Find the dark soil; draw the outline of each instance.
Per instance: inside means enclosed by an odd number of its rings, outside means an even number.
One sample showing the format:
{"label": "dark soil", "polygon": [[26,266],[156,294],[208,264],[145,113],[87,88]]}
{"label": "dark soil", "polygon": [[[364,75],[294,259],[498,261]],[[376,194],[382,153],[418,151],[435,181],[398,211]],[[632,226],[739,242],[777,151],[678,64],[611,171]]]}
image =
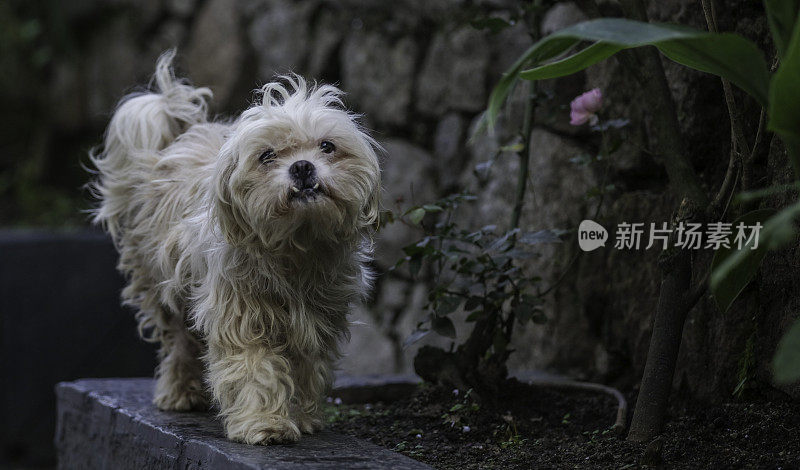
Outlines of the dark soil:
{"label": "dark soil", "polygon": [[422,385],[413,396],[390,403],[347,405],[330,404],[326,409],[329,426],[334,430],[365,439],[441,469],[526,468],[636,468],[648,465],[664,468],[730,469],[753,468],[791,469],[800,468],[800,403],[759,401],[685,407],[674,410],[664,435],[652,443],[630,443],[610,430],[616,415],[616,401],[602,394],[556,390],[523,384],[511,380],[493,403],[476,403],[470,394]]}

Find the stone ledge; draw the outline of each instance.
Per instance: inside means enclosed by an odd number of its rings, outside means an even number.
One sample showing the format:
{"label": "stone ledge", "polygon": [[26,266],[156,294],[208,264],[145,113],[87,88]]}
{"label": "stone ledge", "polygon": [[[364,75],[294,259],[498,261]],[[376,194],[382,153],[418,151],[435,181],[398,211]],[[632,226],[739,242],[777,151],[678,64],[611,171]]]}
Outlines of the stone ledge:
{"label": "stone ledge", "polygon": [[335,377],[334,387],[331,393],[331,397],[341,398],[343,402],[349,404],[375,402],[392,402],[412,395],[421,381],[419,377],[413,374],[378,374],[357,376],[337,373]]}
{"label": "stone ledge", "polygon": [[188,413],[162,412],[151,404],[153,383],[151,379],[86,379],[57,384],[57,427],[55,439],[59,468],[170,469],[300,469],[428,469],[432,468],[399,454],[358,439],[325,430],[312,436],[304,436],[296,445],[252,446],[231,442],[225,438],[220,422],[207,413],[194,412]]}

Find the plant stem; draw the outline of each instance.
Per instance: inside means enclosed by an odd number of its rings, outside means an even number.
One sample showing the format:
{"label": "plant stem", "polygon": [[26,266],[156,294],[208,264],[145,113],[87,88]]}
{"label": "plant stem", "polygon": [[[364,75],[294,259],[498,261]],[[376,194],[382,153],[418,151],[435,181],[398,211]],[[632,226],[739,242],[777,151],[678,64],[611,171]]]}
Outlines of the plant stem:
{"label": "plant stem", "polygon": [[512,230],[519,227],[522,209],[526,192],[530,161],[530,143],[533,127],[533,116],[535,108],[536,92],[536,87],[535,82],[529,82],[528,96],[524,112],[523,125],[520,135],[522,140],[522,148],[518,154],[520,162],[514,204],[511,217],[510,230]]}
{"label": "plant stem", "polygon": [[[526,192],[530,160],[530,142],[533,129],[534,113],[535,113],[537,88],[536,82],[532,81],[528,83],[528,94],[525,105],[522,128],[520,132],[520,136],[522,140],[522,147],[518,154],[520,161],[520,165],[514,203],[509,231],[518,228],[520,220]],[[528,26],[528,31],[534,43],[539,39],[539,16],[537,12],[540,5],[540,0],[535,0],[533,3],[534,8],[530,10],[525,20]]]}
{"label": "plant stem", "polygon": [[[743,164],[743,155],[748,152],[746,140],[741,125],[742,120],[734,98],[730,83],[726,78],[721,78],[724,95],[729,114],[731,135],[731,147],[728,166],[723,181],[716,195],[712,201],[709,210],[710,215],[715,218],[721,217],[724,202],[728,200],[729,194],[733,192],[738,179],[738,168]],[[718,29],[715,10],[712,0],[701,0],[702,6],[709,31],[717,33]]]}

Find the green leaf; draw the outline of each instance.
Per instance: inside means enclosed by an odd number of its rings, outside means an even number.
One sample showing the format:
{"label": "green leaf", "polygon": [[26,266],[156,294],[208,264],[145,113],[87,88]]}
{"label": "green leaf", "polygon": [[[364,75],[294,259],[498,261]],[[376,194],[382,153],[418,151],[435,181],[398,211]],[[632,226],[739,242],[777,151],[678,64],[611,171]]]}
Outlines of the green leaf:
{"label": "green leaf", "polygon": [[800,0],[764,0],[764,4],[769,25],[772,33],[773,41],[778,51],[779,57],[785,57],[793,31],[800,17]]}
{"label": "green leaf", "polygon": [[495,354],[502,354],[506,349],[508,344],[508,340],[505,335],[501,328],[497,328],[494,333],[493,340],[493,346]]}
{"label": "green leaf", "polygon": [[423,209],[427,212],[440,212],[444,210],[441,206],[434,204],[427,204],[422,206]]}
{"label": "green leaf", "polygon": [[[765,107],[767,102],[769,79],[767,66],[762,53],[755,44],[741,36],[729,33],[718,34],[681,26],[641,22],[618,18],[602,18],[577,24],[559,31],[541,40],[532,47],[540,45],[544,50],[551,42],[561,48],[572,40],[582,40],[595,41],[593,45],[567,58],[528,70],[519,72],[519,77],[531,80],[564,76],[584,69],[612,55],[620,50],[645,46],[655,46],[666,56],[674,61],[694,69],[720,76],[727,79],[751,95]],[[511,81],[515,77],[503,77]]]}
{"label": "green leaf", "polygon": [[[770,217],[764,222],[759,238],[759,244],[757,250],[751,250],[745,247],[741,250],[731,250],[727,256],[720,253],[724,250],[719,250],[712,262],[712,272],[710,282],[710,289],[716,300],[720,310],[725,311],[744,288],[749,280],[754,275],[767,251],[777,249],[792,241],[795,235],[794,221],[800,213],[800,201],[781,210]],[[740,220],[748,216],[757,217],[751,214],[769,210],[766,209],[745,214]]]}
{"label": "green leaf", "polygon": [[450,318],[446,317],[433,317],[431,320],[431,326],[434,331],[443,336],[452,338],[456,338],[456,332],[454,324]]}
{"label": "green leaf", "polygon": [[794,324],[779,342],[773,361],[774,378],[776,382],[783,384],[791,383],[800,380],[800,319],[794,323]]}
{"label": "green leaf", "polygon": [[559,237],[557,232],[552,230],[542,230],[535,232],[525,232],[520,235],[518,239],[520,243],[532,245],[532,244],[545,243],[561,243],[561,239]]}
{"label": "green leaf", "polygon": [[395,217],[394,213],[390,210],[381,210],[379,214],[379,219],[377,229],[379,231],[395,221]]}
{"label": "green leaf", "polygon": [[496,122],[500,109],[516,83],[518,79],[518,74],[526,65],[550,59],[566,51],[577,44],[580,40],[569,38],[554,38],[548,41],[539,41],[527,49],[520,57],[503,75],[491,92],[487,109],[478,128],[488,126],[491,130]]}
{"label": "green leaf", "polygon": [[795,220],[800,214],[800,202],[785,208],[776,214],[765,223],[762,235],[762,239],[768,245],[768,249],[773,250],[781,248],[792,241],[795,236]]}
{"label": "green leaf", "polygon": [[520,78],[528,80],[538,80],[554,78],[574,74],[619,52],[623,47],[607,43],[599,42],[587,47],[579,52],[564,59],[552,62],[551,63],[528,70],[520,72]]}
{"label": "green leaf", "polygon": [[520,142],[516,142],[518,143],[515,143],[503,146],[498,149],[502,152],[510,152],[517,153],[521,152],[524,148],[524,145]]}
{"label": "green leaf", "polygon": [[763,238],[763,232],[759,232],[759,243],[756,249],[750,249],[754,244],[750,241],[739,250],[737,245],[734,241],[737,231],[736,227],[739,223],[743,223],[747,226],[752,226],[758,223],[763,223],[776,212],[771,209],[762,209],[745,214],[732,223],[732,234],[728,237],[729,249],[722,246],[715,252],[711,267],[712,271],[710,288],[720,311],[725,312],[744,289],[759,269],[762,260],[768,251],[768,247]]}
{"label": "green leaf", "polygon": [[768,129],[778,133],[786,145],[797,176],[800,177],[800,27],[795,27],[790,40],[786,47],[786,51],[781,63],[770,84],[769,95],[770,99]]}
{"label": "green leaf", "polygon": [[414,224],[418,225],[422,220],[426,214],[426,209],[419,207],[421,208],[416,208],[411,210],[408,214],[409,220]]}
{"label": "green leaf", "polygon": [[481,297],[475,296],[470,296],[466,301],[464,308],[467,311],[471,311],[476,309],[482,306],[483,301]]}
{"label": "green leaf", "polygon": [[465,320],[467,322],[474,322],[484,317],[486,315],[485,314],[484,310],[475,310],[466,317]]}
{"label": "green leaf", "polygon": [[498,238],[493,242],[486,248],[485,252],[489,253],[490,252],[502,251],[508,248],[511,243],[510,238],[518,233],[520,229],[512,229],[504,234],[503,236]]}
{"label": "green leaf", "polygon": [[429,334],[431,330],[423,329],[417,329],[408,336],[405,340],[403,344],[403,349],[417,342]]}
{"label": "green leaf", "polygon": [[435,313],[440,316],[448,315],[457,309],[460,305],[463,299],[459,297],[453,296],[443,296],[439,298],[435,309]]}

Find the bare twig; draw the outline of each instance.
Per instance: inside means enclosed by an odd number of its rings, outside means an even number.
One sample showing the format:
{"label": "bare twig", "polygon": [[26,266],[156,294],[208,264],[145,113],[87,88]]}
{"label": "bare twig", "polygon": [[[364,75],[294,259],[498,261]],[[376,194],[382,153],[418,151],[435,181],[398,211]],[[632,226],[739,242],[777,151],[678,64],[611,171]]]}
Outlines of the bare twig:
{"label": "bare twig", "polygon": [[[730,83],[727,79],[721,78],[724,95],[729,114],[731,134],[731,148],[727,170],[722,183],[710,206],[710,212],[714,215],[718,215],[723,202],[727,200],[729,193],[735,189],[738,172],[738,168],[743,162],[743,156],[749,152],[747,143],[741,125],[741,117],[737,107]],[[713,0],[700,0],[709,31],[717,33],[718,28]]]}
{"label": "bare twig", "polygon": [[765,110],[766,109],[762,108],[760,114],[758,126],[757,131],[751,151],[745,163],[751,163],[755,158],[756,153],[760,143],[762,139],[762,136],[766,119],[765,118]]}
{"label": "bare twig", "polygon": [[[753,179],[753,165],[763,137],[766,120],[766,113],[764,108],[762,108],[760,114],[758,127],[750,153],[742,164],[742,189],[746,191],[752,190],[755,185]],[[748,209],[754,205],[754,201],[744,204],[744,207]]]}

